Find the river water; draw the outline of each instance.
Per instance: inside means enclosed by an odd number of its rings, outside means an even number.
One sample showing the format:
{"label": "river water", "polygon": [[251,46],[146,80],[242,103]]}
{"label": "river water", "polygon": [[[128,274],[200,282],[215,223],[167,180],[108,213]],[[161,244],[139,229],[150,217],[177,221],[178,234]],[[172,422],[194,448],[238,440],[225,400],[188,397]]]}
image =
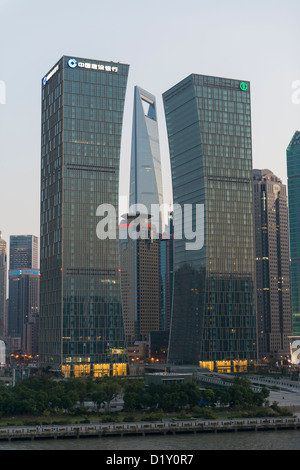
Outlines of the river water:
{"label": "river water", "polygon": [[142,451],[173,451],[181,453],[189,451],[218,450],[300,450],[300,430],[289,431],[266,431],[248,432],[195,434],[175,435],[170,436],[120,437],[89,438],[52,440],[20,441],[0,442],[0,452],[6,450],[17,450],[21,451],[28,450],[64,450],[75,451],[92,450],[105,451],[112,454],[118,451],[130,451],[135,455]]}

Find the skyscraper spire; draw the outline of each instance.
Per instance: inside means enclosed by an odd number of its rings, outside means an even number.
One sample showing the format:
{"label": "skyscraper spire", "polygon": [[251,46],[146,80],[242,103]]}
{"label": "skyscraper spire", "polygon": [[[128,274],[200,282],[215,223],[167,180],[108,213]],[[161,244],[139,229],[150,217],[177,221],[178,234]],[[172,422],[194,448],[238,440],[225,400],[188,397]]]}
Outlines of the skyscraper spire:
{"label": "skyscraper spire", "polygon": [[[136,85],[134,96],[133,124],[132,129],[131,171],[130,172],[130,196],[129,205],[142,204],[147,208],[148,214],[152,213],[151,205],[157,204],[162,208],[163,200],[163,188],[162,183],[161,160],[159,144],[159,140],[158,125],[156,107],[156,100],[154,96]],[[157,227],[157,232],[162,232],[162,217],[159,218],[160,228]]]}

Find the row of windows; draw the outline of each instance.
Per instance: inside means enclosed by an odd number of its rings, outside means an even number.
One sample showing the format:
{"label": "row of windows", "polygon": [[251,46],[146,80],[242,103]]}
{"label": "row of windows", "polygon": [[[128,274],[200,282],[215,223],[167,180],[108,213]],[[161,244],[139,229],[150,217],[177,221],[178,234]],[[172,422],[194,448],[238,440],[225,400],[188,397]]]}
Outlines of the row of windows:
{"label": "row of windows", "polygon": [[226,100],[218,100],[205,98],[201,98],[197,97],[197,101],[199,109],[202,110],[206,109],[209,110],[219,111],[231,113],[238,113],[250,116],[250,103],[247,101],[241,102]]}
{"label": "row of windows", "polygon": [[120,133],[106,134],[97,133],[93,133],[86,131],[71,131],[65,130],[64,135],[64,142],[75,143],[80,142],[89,143],[93,145],[100,145],[108,147],[109,153],[119,155],[120,149]]}
{"label": "row of windows", "polygon": [[250,96],[249,92],[244,92],[239,89],[239,83],[235,82],[234,85],[232,82],[229,86],[231,87],[234,86],[238,89],[227,89],[221,88],[221,83],[219,84],[220,88],[207,86],[195,85],[195,90],[196,96],[206,98],[212,98],[216,100],[232,101],[240,103],[250,103]]}
{"label": "row of windows", "polygon": [[108,97],[106,94],[101,96],[94,96],[77,94],[65,93],[64,96],[64,105],[66,106],[82,108],[86,108],[102,110],[117,111],[121,112],[123,108],[123,99],[116,99],[112,97]]}
{"label": "row of windows", "polygon": [[100,84],[109,86],[120,87],[124,87],[127,79],[128,67],[123,64],[106,64],[112,67],[117,67],[119,72],[110,72],[91,69],[84,69],[78,68],[72,69],[67,66],[64,70],[64,78],[66,82],[71,82],[75,83],[79,82],[89,84]]}

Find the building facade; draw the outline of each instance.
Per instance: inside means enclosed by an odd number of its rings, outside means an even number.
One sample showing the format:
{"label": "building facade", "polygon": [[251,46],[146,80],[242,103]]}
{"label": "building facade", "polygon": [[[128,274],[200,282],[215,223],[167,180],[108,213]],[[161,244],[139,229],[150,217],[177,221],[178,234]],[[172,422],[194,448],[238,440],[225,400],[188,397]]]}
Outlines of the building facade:
{"label": "building facade", "polygon": [[9,258],[10,260],[9,266],[11,270],[16,270],[24,268],[35,269],[39,269],[38,237],[31,235],[14,235],[10,237],[10,254]]}
{"label": "building facade", "polygon": [[272,357],[278,359],[284,355],[288,355],[290,351],[289,342],[289,337],[292,333],[292,326],[290,282],[290,260],[288,218],[288,209],[286,187],[282,181],[269,170],[253,170],[254,190],[255,226],[256,268],[257,312],[259,357]]}
{"label": "building facade", "polygon": [[33,356],[38,356],[38,344],[39,314],[40,276],[39,270],[25,268],[20,270],[9,270],[9,304],[8,327],[8,332],[15,345],[19,344],[18,348],[22,353]]}
{"label": "building facade", "polygon": [[[252,361],[257,359],[256,307],[255,302],[255,269],[253,215],[252,159],[250,82],[192,74],[164,93],[163,97],[169,141],[173,187],[175,256],[174,263],[174,296],[169,347],[169,361],[180,363],[215,362],[241,360]],[[194,247],[187,244],[187,237],[176,235],[180,218],[178,214],[187,211],[187,221],[192,222],[193,230],[202,225],[204,233],[204,242]],[[192,218],[187,210],[191,203],[193,208]]]}
{"label": "building facade", "polygon": [[171,320],[171,315],[173,303],[173,284],[174,278],[173,274],[174,258],[174,242],[173,219],[173,214],[172,211],[169,215],[168,223],[166,226],[166,232],[162,236],[160,242],[160,283],[161,313],[160,329],[169,333]]}
{"label": "building facade", "polygon": [[135,223],[136,219],[129,216],[121,222],[122,233],[127,232],[120,241],[120,258],[122,293],[122,297],[127,345],[132,346],[137,342],[141,342],[149,344],[149,338],[150,332],[161,330],[160,289],[160,239],[152,238],[151,233],[152,229],[148,217],[145,220],[144,229],[136,228],[140,235],[137,239],[133,239],[128,233],[130,225],[131,229]]}
{"label": "building facade", "polygon": [[39,306],[39,293],[40,273],[38,268],[39,260],[38,237],[31,235],[11,235],[10,240],[9,269],[8,275],[9,291],[7,330],[12,344],[11,348],[30,354],[34,351],[35,356],[38,352],[38,340],[35,336],[35,344],[29,346],[27,341],[25,332],[31,328],[38,330]]}
{"label": "building facade", "polygon": [[[136,85],[134,92],[134,97],[129,191],[129,213],[124,218],[121,223],[122,238],[120,242],[120,258],[122,289],[122,297],[125,327],[128,347],[134,346],[137,342],[146,344],[149,351],[150,332],[159,331],[161,327],[160,280],[160,235],[164,229],[163,204],[163,195],[161,163],[156,100],[154,96]],[[135,232],[134,236],[129,232]]]}
{"label": "building facade", "polygon": [[299,205],[300,203],[300,132],[296,130],[287,148],[287,165],[288,187],[289,217],[290,248],[291,264],[291,292],[292,304],[293,326],[293,336],[300,336],[300,243],[299,239],[300,223]]}
{"label": "building facade", "polygon": [[[105,216],[101,209],[105,203],[112,205],[118,215],[118,197],[120,146],[124,105],[129,66],[125,64],[63,56],[44,78],[42,82],[42,155],[41,178],[41,303],[40,326],[40,363],[62,371],[67,376],[90,375],[95,376],[126,374],[127,364],[119,275],[118,239],[100,239],[98,232],[99,215]],[[118,222],[117,218],[113,223],[117,233]]]}
{"label": "building facade", "polygon": [[7,250],[6,241],[2,239],[2,232],[0,232],[0,337],[6,336],[7,323],[6,314],[7,280]]}

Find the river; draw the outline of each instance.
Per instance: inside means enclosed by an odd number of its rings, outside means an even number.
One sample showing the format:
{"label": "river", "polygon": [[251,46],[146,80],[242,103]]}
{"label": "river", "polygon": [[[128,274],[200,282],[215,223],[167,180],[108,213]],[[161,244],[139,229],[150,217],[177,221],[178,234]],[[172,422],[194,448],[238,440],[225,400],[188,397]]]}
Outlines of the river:
{"label": "river", "polygon": [[292,430],[290,431],[265,431],[249,432],[193,434],[165,436],[125,437],[106,437],[100,438],[44,440],[26,441],[4,441],[0,442],[0,451],[11,450],[17,450],[21,451],[28,450],[32,451],[37,450],[64,450],[75,451],[73,450],[104,451],[112,455],[118,451],[131,451],[134,455],[138,455],[142,451],[175,451],[179,452],[211,450],[300,450],[300,430]]}

